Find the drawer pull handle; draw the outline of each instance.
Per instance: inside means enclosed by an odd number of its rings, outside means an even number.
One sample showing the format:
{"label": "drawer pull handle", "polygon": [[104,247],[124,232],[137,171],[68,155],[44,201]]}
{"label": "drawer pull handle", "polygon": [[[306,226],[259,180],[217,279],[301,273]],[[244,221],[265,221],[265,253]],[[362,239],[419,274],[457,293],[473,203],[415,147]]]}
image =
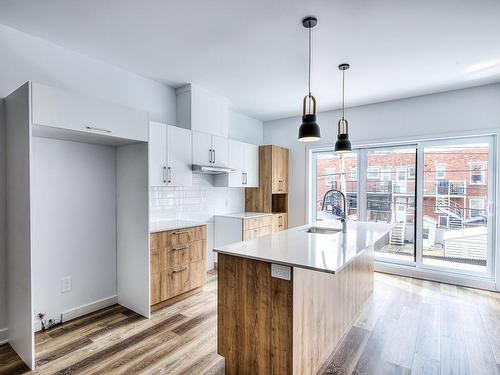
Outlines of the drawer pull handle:
{"label": "drawer pull handle", "polygon": [[85,126],[85,127],[87,130],[103,132],[107,133],[111,133],[111,130],[100,128],[93,127],[89,126]]}
{"label": "drawer pull handle", "polygon": [[178,235],[185,234],[189,234],[189,231],[176,231],[171,234]]}
{"label": "drawer pull handle", "polygon": [[185,245],[187,246],[176,247],[171,249],[171,251],[177,251],[187,249],[189,248],[189,245]]}
{"label": "drawer pull handle", "polygon": [[172,271],[172,275],[176,273],[180,273],[186,271],[187,269],[187,267],[185,267],[179,270],[174,270]]}

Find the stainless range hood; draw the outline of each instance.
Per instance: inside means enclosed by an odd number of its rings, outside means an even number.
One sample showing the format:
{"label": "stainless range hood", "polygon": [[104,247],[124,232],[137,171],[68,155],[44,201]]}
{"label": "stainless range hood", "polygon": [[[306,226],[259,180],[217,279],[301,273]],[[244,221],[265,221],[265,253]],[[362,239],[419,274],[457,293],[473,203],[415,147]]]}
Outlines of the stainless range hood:
{"label": "stainless range hood", "polygon": [[235,171],[236,170],[227,167],[207,166],[203,165],[199,165],[193,164],[192,167],[193,173],[206,174],[210,174],[214,175],[221,174],[227,174]]}

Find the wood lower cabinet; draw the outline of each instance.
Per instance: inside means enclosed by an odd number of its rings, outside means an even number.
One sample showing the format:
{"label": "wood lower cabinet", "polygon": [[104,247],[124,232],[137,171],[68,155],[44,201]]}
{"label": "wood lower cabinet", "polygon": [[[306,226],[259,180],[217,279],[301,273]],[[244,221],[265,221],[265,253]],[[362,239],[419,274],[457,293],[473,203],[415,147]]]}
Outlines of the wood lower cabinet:
{"label": "wood lower cabinet", "polygon": [[150,236],[151,287],[150,285],[151,301],[151,306],[160,303],[203,285],[206,278],[206,271],[205,267],[206,259],[206,226],[193,227],[162,232],[152,233]]}
{"label": "wood lower cabinet", "polygon": [[243,227],[242,240],[244,241],[253,239],[272,233],[272,215],[264,216],[261,217],[244,219],[242,227]]}
{"label": "wood lower cabinet", "polygon": [[288,217],[287,213],[274,213],[272,216],[272,230],[273,232],[277,232],[282,231],[288,229]]}

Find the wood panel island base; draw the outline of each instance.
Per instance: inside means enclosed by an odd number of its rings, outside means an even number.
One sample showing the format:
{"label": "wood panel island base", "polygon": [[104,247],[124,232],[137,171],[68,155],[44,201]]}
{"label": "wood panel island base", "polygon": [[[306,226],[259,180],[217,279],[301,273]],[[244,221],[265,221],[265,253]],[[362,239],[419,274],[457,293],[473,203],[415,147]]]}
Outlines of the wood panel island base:
{"label": "wood panel island base", "polygon": [[[301,227],[216,249],[219,253],[218,284],[218,353],[225,358],[226,374],[292,374],[297,375],[316,374],[328,358],[336,349],[344,335],[350,328],[373,291],[374,279],[373,257],[375,242],[387,240],[387,226],[380,227],[366,235],[360,233],[365,223],[352,224],[347,234],[341,233],[326,235],[305,233],[306,227]],[[294,251],[301,245],[299,237],[305,237],[303,255]]]}

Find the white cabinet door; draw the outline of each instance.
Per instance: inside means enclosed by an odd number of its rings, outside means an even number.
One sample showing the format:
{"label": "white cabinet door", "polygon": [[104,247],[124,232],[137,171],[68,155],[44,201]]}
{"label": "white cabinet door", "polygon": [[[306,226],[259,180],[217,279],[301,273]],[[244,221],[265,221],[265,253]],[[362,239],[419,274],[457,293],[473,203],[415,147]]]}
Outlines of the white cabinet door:
{"label": "white cabinet door", "polygon": [[229,148],[228,139],[223,137],[216,136],[212,136],[212,142],[213,156],[212,165],[223,167],[227,167],[229,163]]}
{"label": "white cabinet door", "polygon": [[229,167],[236,170],[233,172],[228,174],[228,187],[244,187],[244,178],[243,174],[244,170],[244,160],[245,144],[239,141],[229,140]]}
{"label": "white cabinet door", "polygon": [[149,159],[148,163],[149,167],[149,186],[165,186],[167,182],[166,178],[167,172],[167,128],[164,124],[156,122],[150,122],[149,127]]}
{"label": "white cabinet door", "polygon": [[251,144],[244,144],[244,162],[245,184],[246,187],[259,187],[259,147],[255,145]]}
{"label": "white cabinet door", "polygon": [[191,115],[191,129],[194,131],[199,131],[227,138],[228,134],[228,103],[226,99],[218,96],[200,87],[191,84],[190,89],[191,101],[190,99]]}
{"label": "white cabinet door", "polygon": [[76,93],[47,86],[32,82],[32,120],[34,124],[78,131],[141,141],[148,141],[148,114],[144,112],[110,103],[93,98],[80,95]]}
{"label": "white cabinet door", "polygon": [[167,126],[167,133],[166,137],[167,141],[167,184],[170,186],[192,186],[192,154],[191,131],[189,130],[173,126]]}
{"label": "white cabinet door", "polygon": [[210,134],[194,131],[192,131],[192,156],[193,164],[209,166],[214,164],[212,162],[213,157],[212,146],[212,137]]}

